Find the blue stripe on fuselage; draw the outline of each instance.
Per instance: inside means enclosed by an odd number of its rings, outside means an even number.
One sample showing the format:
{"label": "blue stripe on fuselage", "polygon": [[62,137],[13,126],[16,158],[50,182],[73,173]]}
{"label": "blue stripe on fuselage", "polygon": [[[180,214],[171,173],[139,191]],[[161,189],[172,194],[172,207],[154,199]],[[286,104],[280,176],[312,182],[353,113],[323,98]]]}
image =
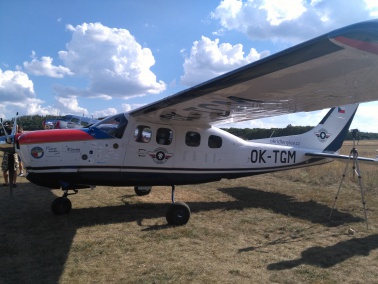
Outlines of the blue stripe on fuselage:
{"label": "blue stripe on fuselage", "polygon": [[80,129],[83,131],[87,133],[96,139],[110,139],[114,138],[114,137],[102,131],[95,127],[89,127],[91,128],[86,128]]}

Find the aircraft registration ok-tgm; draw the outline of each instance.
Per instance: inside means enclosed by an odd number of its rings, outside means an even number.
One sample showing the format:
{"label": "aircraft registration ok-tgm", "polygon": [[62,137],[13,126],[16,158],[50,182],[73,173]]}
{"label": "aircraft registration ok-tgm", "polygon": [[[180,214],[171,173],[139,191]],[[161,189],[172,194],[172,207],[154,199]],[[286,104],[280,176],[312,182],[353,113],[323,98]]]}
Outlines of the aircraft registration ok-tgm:
{"label": "aircraft registration ok-tgm", "polygon": [[[330,162],[332,158],[349,158],[338,153],[360,102],[378,100],[378,20],[356,24],[334,31],[263,59],[179,93],[133,111],[109,117],[88,128],[28,132],[16,137],[15,147],[21,158],[28,173],[27,179],[33,183],[50,188],[61,188],[65,194],[53,202],[52,209],[57,215],[70,212],[71,204],[67,197],[70,191],[98,185],[111,186],[134,186],[138,195],[148,194],[152,186],[163,185],[172,187],[172,203],[168,209],[166,217],[169,224],[182,225],[188,222],[191,209],[184,203],[174,201],[174,185],[195,184],[216,181],[224,178],[230,179]],[[330,111],[314,129],[301,135],[245,141],[217,128],[212,125],[280,115],[290,113],[323,109],[330,107]],[[360,158],[370,162],[374,159]]]}

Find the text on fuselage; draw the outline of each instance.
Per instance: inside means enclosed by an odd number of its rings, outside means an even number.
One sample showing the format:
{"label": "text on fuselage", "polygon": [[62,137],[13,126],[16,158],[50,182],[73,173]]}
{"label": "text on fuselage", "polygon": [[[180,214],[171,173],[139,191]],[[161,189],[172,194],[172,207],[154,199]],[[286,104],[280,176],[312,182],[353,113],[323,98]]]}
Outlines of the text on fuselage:
{"label": "text on fuselage", "polygon": [[268,161],[272,161],[275,163],[295,163],[296,159],[296,151],[276,150],[271,151],[267,154],[267,150],[252,150],[251,153],[250,159],[252,163],[265,163]]}

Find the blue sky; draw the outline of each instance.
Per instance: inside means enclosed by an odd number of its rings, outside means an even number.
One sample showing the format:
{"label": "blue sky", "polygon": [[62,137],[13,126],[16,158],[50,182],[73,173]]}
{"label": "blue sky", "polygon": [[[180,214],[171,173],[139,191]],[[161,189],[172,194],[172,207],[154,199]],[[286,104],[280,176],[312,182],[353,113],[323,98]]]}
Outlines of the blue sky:
{"label": "blue sky", "polygon": [[[99,117],[127,111],[170,95],[311,38],[350,24],[378,17],[378,0],[306,0],[259,0],[247,1],[227,0],[223,1],[207,0],[176,1],[172,0],[105,1],[41,0],[37,1],[17,0],[1,0],[0,8],[0,118],[12,118],[17,111],[21,115],[74,114]],[[296,125],[314,125],[320,120],[325,110],[310,114],[305,113],[242,123],[241,127],[284,127],[289,124]],[[352,127],[363,131],[378,132],[378,103],[361,104]]]}

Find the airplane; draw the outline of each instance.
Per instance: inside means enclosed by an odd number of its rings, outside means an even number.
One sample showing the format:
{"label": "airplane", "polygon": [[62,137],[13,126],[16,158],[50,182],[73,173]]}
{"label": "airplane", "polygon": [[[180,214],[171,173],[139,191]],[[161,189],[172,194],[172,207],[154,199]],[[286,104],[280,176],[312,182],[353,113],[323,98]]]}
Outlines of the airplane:
{"label": "airplane", "polygon": [[[206,183],[226,179],[231,179],[322,164],[337,159],[348,159],[338,153],[354,117],[359,103],[378,100],[378,19],[359,23],[336,30],[280,52],[138,109],[108,117],[87,128],[27,132],[15,136],[14,142],[2,146],[5,151],[11,148],[19,154],[27,172],[26,178],[32,183],[51,189],[63,189],[63,195],[52,202],[52,211],[57,215],[67,214],[72,206],[68,196],[77,193],[79,189],[100,186],[133,186],[136,194],[142,196],[150,193],[152,186],[171,186],[172,204],[167,208],[166,218],[169,225],[185,225],[190,219],[190,209],[186,203],[175,201],[175,187],[179,185]],[[246,141],[216,127],[214,125],[317,110],[331,108],[317,126],[303,134]],[[358,157],[359,160],[377,163],[377,159]]]}
{"label": "airplane", "polygon": [[50,129],[57,129],[76,128],[81,128],[86,127],[99,121],[98,119],[95,119],[87,117],[83,117],[75,115],[67,115],[54,119],[49,119],[42,121],[42,127],[47,130]]}

